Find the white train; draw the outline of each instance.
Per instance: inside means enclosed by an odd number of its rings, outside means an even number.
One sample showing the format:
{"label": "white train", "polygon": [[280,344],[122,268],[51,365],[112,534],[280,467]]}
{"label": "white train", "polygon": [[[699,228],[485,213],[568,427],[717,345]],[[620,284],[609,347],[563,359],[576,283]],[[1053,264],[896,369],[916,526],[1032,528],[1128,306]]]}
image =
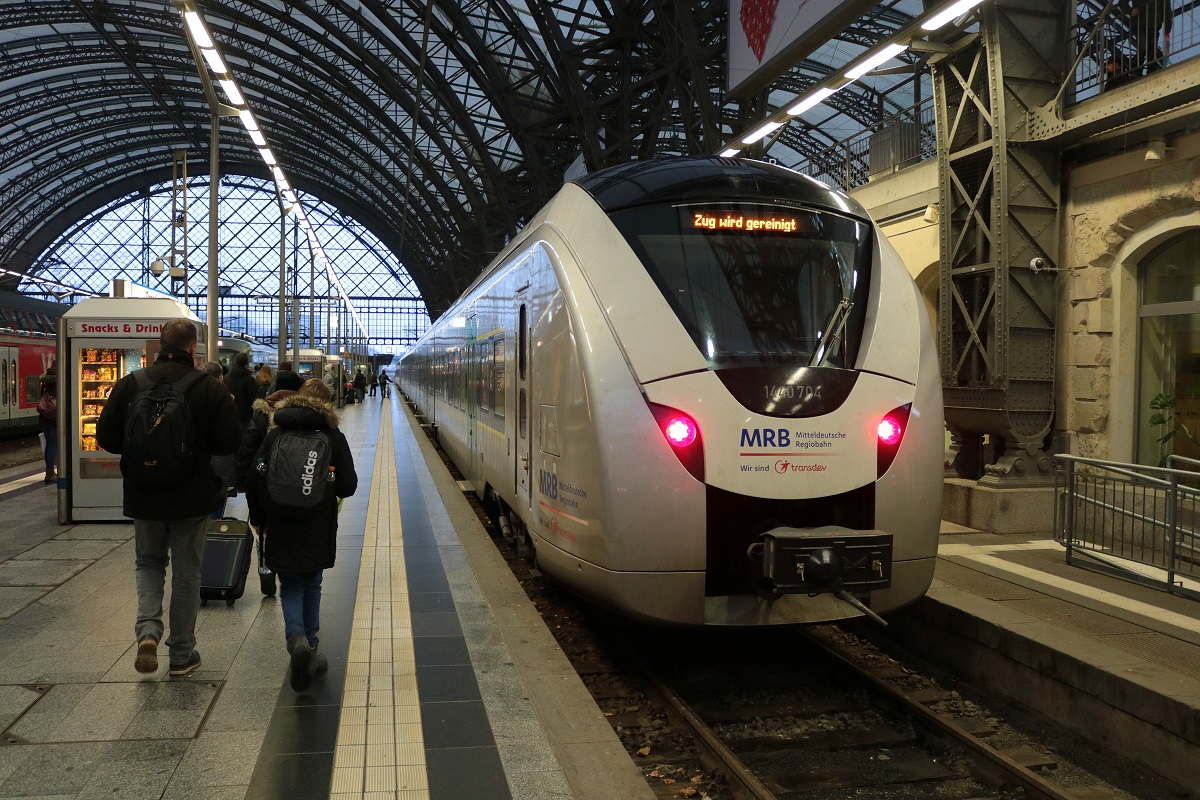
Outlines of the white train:
{"label": "white train", "polygon": [[440,442],[480,496],[495,502],[547,574],[585,597],[633,618],[685,625],[752,625],[821,622],[893,610],[922,596],[932,579],[938,538],[943,465],[942,401],[935,343],[923,302],[903,263],[858,202],[806,176],[759,161],[707,157],[646,161],[604,170],[567,184],[402,360],[398,380],[410,403],[434,425]]}

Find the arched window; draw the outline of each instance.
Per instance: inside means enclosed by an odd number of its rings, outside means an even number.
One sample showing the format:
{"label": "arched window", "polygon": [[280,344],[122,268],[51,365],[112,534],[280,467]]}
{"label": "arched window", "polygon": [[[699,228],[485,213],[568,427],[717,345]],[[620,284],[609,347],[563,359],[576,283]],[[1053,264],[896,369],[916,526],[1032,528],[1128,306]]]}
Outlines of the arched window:
{"label": "arched window", "polygon": [[1139,332],[1138,421],[1134,438],[1138,464],[1157,465],[1168,454],[1200,459],[1200,445],[1181,431],[1168,443],[1158,441],[1168,429],[1149,423],[1155,411],[1150,405],[1158,395],[1174,398],[1177,421],[1185,425],[1195,439],[1200,439],[1200,233],[1190,233],[1174,240],[1150,254],[1139,268]]}

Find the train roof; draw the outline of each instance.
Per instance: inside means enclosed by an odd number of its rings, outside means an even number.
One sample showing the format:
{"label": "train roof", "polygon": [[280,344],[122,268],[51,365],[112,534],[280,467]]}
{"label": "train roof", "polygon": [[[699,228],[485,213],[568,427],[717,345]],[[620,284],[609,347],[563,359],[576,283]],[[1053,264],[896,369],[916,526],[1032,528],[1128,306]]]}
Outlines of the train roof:
{"label": "train roof", "polygon": [[667,158],[639,161],[604,169],[575,180],[608,213],[648,204],[738,200],[798,203],[811,208],[824,209],[870,219],[865,209],[854,199],[808,176],[780,166],[749,159],[707,156]]}

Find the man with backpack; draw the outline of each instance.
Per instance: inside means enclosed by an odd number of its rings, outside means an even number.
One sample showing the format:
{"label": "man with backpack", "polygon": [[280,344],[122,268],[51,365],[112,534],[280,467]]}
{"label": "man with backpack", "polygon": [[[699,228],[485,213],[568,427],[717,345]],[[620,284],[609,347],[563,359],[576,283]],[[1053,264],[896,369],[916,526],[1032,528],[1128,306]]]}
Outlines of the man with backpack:
{"label": "man with backpack", "polygon": [[172,563],[172,592],[170,604],[169,674],[177,678],[192,674],[201,664],[194,631],[199,605],[205,522],[225,488],[211,466],[212,456],[232,454],[240,441],[241,429],[232,397],[221,381],[195,368],[197,328],[189,319],[174,319],[164,324],[160,334],[160,351],[153,365],[131,373],[114,384],[97,424],[97,440],[102,449],[122,456],[123,513],[134,520],[137,603],[135,670],[147,674],[158,670],[157,648],[163,634],[162,608],[167,564]]}
{"label": "man with backpack", "polygon": [[309,379],[295,395],[283,399],[271,414],[271,427],[256,457],[258,492],[264,513],[264,563],[280,577],[279,597],[285,624],[285,639],[290,658],[290,684],[296,692],[308,687],[312,676],[327,669],[325,655],[318,653],[322,572],[335,564],[339,499],[355,494],[358,481],[349,444],[339,428],[329,388],[319,379]]}

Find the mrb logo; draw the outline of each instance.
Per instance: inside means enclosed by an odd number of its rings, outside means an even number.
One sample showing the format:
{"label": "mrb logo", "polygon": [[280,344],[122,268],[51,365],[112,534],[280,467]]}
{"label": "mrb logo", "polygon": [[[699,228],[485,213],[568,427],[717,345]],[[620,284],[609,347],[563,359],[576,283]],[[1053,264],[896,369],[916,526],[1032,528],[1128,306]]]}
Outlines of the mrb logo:
{"label": "mrb logo", "polygon": [[557,475],[543,470],[539,470],[540,493],[547,497],[556,500],[558,499],[558,490]]}
{"label": "mrb logo", "polygon": [[787,429],[782,428],[776,429],[769,428],[757,429],[759,428],[749,429],[742,428],[741,433],[740,447],[744,448],[765,447],[789,447],[791,443],[791,432]]}

